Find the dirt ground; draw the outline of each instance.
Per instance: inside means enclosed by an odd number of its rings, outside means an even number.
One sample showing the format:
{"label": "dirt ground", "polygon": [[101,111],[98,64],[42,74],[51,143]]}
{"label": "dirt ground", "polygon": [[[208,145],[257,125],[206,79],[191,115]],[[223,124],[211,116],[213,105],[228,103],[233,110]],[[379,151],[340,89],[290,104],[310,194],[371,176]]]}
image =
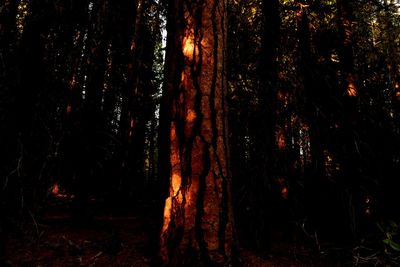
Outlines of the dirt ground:
{"label": "dirt ground", "polygon": [[[64,214],[51,214],[44,217],[41,221],[34,225],[29,233],[10,234],[7,246],[7,258],[10,267],[78,267],[82,266],[119,267],[129,266],[138,267],[154,266],[154,255],[156,255],[155,241],[158,235],[158,228],[155,218],[149,215],[127,216],[95,216],[84,224],[77,224]],[[243,248],[239,249],[239,257],[242,267],[269,267],[322,266],[400,266],[395,264],[388,264],[380,265],[377,257],[368,259],[360,256],[359,261],[346,251],[328,253],[328,248],[318,252],[307,246],[296,246],[286,243],[279,243],[275,242],[267,256]]]}
{"label": "dirt ground", "polygon": [[147,232],[152,223],[137,217],[123,217],[119,218],[111,217],[97,217],[91,222],[89,222],[85,225],[75,225],[66,217],[48,217],[44,222],[38,225],[38,233],[33,235],[35,238],[19,238],[15,236],[10,238],[7,247],[7,252],[10,266],[27,267],[38,267],[63,266],[67,267],[88,266],[149,266],[150,262],[151,252],[149,246],[149,235]]}
{"label": "dirt ground", "polygon": [[[9,265],[15,267],[52,267],[105,266],[124,266],[143,267],[152,266],[152,257],[155,253],[151,240],[156,232],[155,222],[151,218],[135,217],[114,217],[108,216],[96,217],[85,225],[74,225],[67,216],[53,216],[45,218],[39,225],[36,233],[32,233],[30,238],[26,237],[11,236],[7,246]],[[301,266],[327,266],[305,255],[298,255],[298,260],[286,255],[282,252],[277,251],[275,256],[260,257],[250,251],[240,250],[240,260],[244,267]]]}

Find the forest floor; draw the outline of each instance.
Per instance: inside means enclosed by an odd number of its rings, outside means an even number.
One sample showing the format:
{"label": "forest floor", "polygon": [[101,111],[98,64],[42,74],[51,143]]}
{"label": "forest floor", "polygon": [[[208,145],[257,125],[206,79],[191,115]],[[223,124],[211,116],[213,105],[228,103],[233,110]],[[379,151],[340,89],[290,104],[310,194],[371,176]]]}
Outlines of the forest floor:
{"label": "forest floor", "polygon": [[[21,267],[58,267],[101,266],[105,267],[120,266],[146,267],[155,265],[152,259],[155,254],[154,241],[157,237],[158,231],[157,221],[153,214],[142,212],[135,215],[125,216],[113,216],[109,215],[95,216],[85,223],[77,223],[71,220],[67,213],[47,213],[40,221],[34,224],[29,234],[10,234],[7,246],[7,258],[10,266]],[[358,262],[351,250],[345,250],[328,253],[328,249],[318,252],[309,245],[299,245],[295,247],[291,244],[275,242],[267,256],[247,249],[239,249],[240,261],[244,267],[255,267],[330,266],[400,266],[388,264],[380,265],[378,257],[370,258],[360,257]]]}

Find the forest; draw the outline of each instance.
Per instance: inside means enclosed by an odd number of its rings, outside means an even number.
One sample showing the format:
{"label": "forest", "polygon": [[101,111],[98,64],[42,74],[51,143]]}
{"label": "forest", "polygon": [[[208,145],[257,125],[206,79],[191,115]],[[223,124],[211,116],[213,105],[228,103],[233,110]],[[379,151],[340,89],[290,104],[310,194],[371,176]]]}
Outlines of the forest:
{"label": "forest", "polygon": [[0,266],[66,266],[171,266],[205,267],[312,266],[400,266],[400,0],[383,0],[0,0]]}

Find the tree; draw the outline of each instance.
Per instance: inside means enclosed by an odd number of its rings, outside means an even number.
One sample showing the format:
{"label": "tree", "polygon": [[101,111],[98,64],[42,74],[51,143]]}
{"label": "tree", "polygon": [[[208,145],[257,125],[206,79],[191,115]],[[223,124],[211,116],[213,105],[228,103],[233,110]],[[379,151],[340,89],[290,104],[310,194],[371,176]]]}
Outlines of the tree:
{"label": "tree", "polygon": [[225,51],[226,41],[226,1],[213,0],[199,1],[188,1],[176,0],[169,4],[168,30],[166,64],[166,84],[164,94],[164,111],[168,112],[167,120],[169,129],[168,165],[170,177],[169,195],[165,202],[164,217],[160,243],[160,254],[163,264],[175,266],[179,265],[192,266],[200,262],[207,266],[221,265],[230,261],[234,238],[233,233],[233,221],[231,201],[231,181],[228,160],[227,130],[226,77]]}
{"label": "tree", "polygon": [[340,59],[343,83],[342,87],[346,88],[341,90],[345,92],[342,94],[346,94],[350,97],[355,97],[357,94],[357,90],[355,84],[353,55],[352,38],[352,31],[351,27],[352,19],[352,11],[350,7],[352,1],[346,1],[339,0],[337,3],[339,26],[340,40],[339,55]]}

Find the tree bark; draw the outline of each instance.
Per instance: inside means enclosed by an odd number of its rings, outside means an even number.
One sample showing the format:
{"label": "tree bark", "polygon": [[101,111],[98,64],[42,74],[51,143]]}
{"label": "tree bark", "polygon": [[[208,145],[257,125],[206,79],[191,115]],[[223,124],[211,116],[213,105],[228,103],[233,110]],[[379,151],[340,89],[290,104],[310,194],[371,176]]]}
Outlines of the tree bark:
{"label": "tree bark", "polygon": [[169,11],[175,16],[169,16],[168,27],[171,31],[168,37],[167,76],[166,90],[168,105],[166,109],[169,114],[169,160],[170,178],[169,195],[165,202],[164,217],[160,243],[160,254],[163,264],[169,266],[191,266],[201,264],[208,266],[219,266],[230,262],[233,243],[233,221],[231,199],[231,178],[228,165],[227,126],[226,84],[225,65],[226,25],[226,1],[220,0],[190,1],[176,0],[170,3]]}
{"label": "tree bark", "polygon": [[278,52],[280,40],[280,23],[279,0],[263,0],[262,7],[264,18],[264,27],[262,36],[261,59],[259,68],[260,86],[258,92],[259,106],[259,110],[254,121],[257,125],[252,126],[257,130],[254,141],[255,146],[253,167],[256,173],[256,180],[253,184],[256,198],[258,208],[255,226],[253,230],[256,236],[254,244],[257,249],[265,248],[269,249],[270,245],[270,234],[269,230],[271,222],[272,210],[272,196],[271,185],[274,175],[276,175],[276,164],[278,156],[275,141],[275,132],[277,120],[277,104],[278,58]]}
{"label": "tree bark", "polygon": [[339,30],[339,35],[340,43],[338,52],[339,52],[341,70],[342,82],[342,94],[349,97],[353,97],[357,96],[357,90],[355,77],[354,72],[354,59],[353,52],[352,29],[352,18],[351,1],[343,0],[337,0],[337,8],[339,24],[338,26]]}

